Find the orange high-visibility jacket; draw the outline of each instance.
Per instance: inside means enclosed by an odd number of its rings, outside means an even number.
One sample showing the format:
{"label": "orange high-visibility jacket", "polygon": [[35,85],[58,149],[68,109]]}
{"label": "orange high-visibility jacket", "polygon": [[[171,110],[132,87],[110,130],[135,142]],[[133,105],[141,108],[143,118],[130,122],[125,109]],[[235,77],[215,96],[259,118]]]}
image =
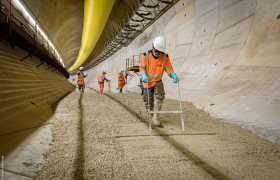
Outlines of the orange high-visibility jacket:
{"label": "orange high-visibility jacket", "polygon": [[124,81],[124,75],[122,73],[118,73],[118,81]]}
{"label": "orange high-visibility jacket", "polygon": [[78,85],[85,85],[84,78],[85,77],[84,73],[83,73],[79,71],[77,73],[78,76],[77,81]]}
{"label": "orange high-visibility jacket", "polygon": [[[147,55],[146,53],[145,53],[141,55],[141,60],[139,66],[140,73],[143,71],[145,71],[149,79],[149,83],[148,84],[149,88],[152,87],[159,82],[162,78],[163,72],[165,71],[170,77],[170,72],[174,71],[173,70],[170,60],[167,54],[161,54],[156,60],[152,54],[152,50],[150,50]],[[147,88],[147,83],[143,83],[144,88]],[[146,61],[148,60],[148,64]],[[165,59],[165,63],[164,60],[164,58]]]}
{"label": "orange high-visibility jacket", "polygon": [[98,82],[100,83],[104,83],[104,79],[106,79],[105,76],[105,74],[101,73],[98,77]]}

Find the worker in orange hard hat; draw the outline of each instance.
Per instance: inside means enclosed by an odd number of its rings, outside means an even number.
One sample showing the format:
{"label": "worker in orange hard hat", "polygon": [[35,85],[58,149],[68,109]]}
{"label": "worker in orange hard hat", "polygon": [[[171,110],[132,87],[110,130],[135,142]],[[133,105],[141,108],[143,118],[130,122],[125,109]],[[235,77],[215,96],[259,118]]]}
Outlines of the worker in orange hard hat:
{"label": "worker in orange hard hat", "polygon": [[[160,111],[163,103],[165,93],[163,84],[162,80],[162,76],[164,71],[172,78],[174,83],[179,82],[179,79],[173,70],[170,60],[169,56],[165,53],[165,49],[166,43],[164,36],[159,36],[154,39],[153,44],[153,48],[146,53],[143,54],[140,61],[139,68],[143,82],[143,99],[145,104],[146,110],[155,111]],[[158,112],[152,118],[153,125],[160,126],[161,124],[158,117]],[[150,97],[148,103],[148,92]],[[148,89],[146,88],[148,83]],[[155,98],[155,103],[154,101]]]}
{"label": "worker in orange hard hat", "polygon": [[104,80],[109,81],[109,80],[105,78],[105,76],[106,72],[104,70],[98,77],[98,81],[100,88],[100,93],[104,92],[103,91],[104,85]]}
{"label": "worker in orange hard hat", "polygon": [[77,71],[78,78],[77,79],[78,86],[79,88],[79,92],[84,92],[85,86],[84,78],[87,77],[87,73],[86,76],[83,71],[84,69],[85,68],[81,67],[80,66],[79,71]]}
{"label": "worker in orange hard hat", "polygon": [[119,93],[122,93],[122,91],[124,84],[124,79],[125,81],[123,73],[123,69],[121,69],[121,70],[118,74],[118,83]]}

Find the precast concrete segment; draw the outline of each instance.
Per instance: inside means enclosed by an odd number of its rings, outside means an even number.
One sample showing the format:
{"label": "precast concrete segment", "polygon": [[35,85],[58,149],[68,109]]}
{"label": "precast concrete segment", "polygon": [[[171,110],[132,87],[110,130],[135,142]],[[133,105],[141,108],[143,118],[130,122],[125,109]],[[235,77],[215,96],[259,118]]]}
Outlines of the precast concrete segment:
{"label": "precast concrete segment", "polygon": [[29,8],[43,27],[58,49],[61,53],[66,67],[67,68],[71,66],[70,62],[69,64],[70,59],[76,59],[78,54],[82,36],[84,1],[61,0],[57,1],[48,1],[28,0],[24,0],[24,2]]}
{"label": "precast concrete segment", "polygon": [[[0,61],[0,133],[1,138],[0,145],[0,154],[5,156],[12,152],[21,142],[31,134],[25,132],[24,136],[19,138],[12,143],[7,143],[8,135],[32,129],[44,125],[47,120],[52,116],[55,110],[57,102],[66,95],[73,91],[74,86],[69,83],[67,79],[59,75],[43,69],[35,67],[34,66],[18,60],[0,56]],[[32,133],[34,131],[28,131]]]}
{"label": "precast concrete segment", "polygon": [[[255,0],[232,1],[228,0],[219,1],[195,0],[181,0],[141,34],[127,47],[120,50],[105,61],[87,72],[89,76],[86,80],[86,84],[98,88],[97,79],[103,69],[107,72],[106,77],[111,80],[111,84],[113,91],[117,86],[117,73],[126,66],[125,58],[145,52],[152,48],[152,40],[159,35],[166,36],[166,52],[170,57],[172,65],[180,80],[183,100],[195,102],[194,105],[225,121],[237,124],[254,132],[261,136],[274,142],[280,142],[280,99],[279,88],[280,70],[279,59],[280,45],[279,16],[280,1],[276,0],[261,1]],[[168,76],[164,73],[163,80],[165,85],[166,97],[178,99],[176,87]],[[135,74],[128,78],[128,91],[140,92],[139,86],[139,76]]]}
{"label": "precast concrete segment", "polygon": [[83,64],[87,59],[94,48],[105,26],[111,11],[115,2],[115,0],[105,0],[101,1],[95,0],[85,0],[84,7],[84,16],[83,27],[83,31],[80,49],[78,56],[74,63],[68,70],[69,72],[73,71]]}

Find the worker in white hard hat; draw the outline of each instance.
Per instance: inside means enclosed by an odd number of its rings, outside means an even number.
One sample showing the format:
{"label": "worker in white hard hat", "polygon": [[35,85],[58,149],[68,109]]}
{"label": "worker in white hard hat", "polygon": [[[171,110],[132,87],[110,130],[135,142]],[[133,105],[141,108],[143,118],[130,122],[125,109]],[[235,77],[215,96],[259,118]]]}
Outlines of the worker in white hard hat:
{"label": "worker in white hard hat", "polygon": [[109,80],[105,78],[105,74],[108,74],[104,71],[102,71],[102,72],[98,77],[98,81],[100,88],[100,93],[104,92],[103,91],[104,85],[104,80],[109,81]]}
{"label": "worker in white hard hat", "polygon": [[[141,75],[143,83],[143,99],[145,104],[146,110],[155,111],[160,111],[163,103],[165,93],[164,90],[164,86],[162,80],[162,76],[164,71],[172,78],[174,83],[179,82],[179,79],[173,70],[170,60],[169,56],[165,52],[166,42],[164,36],[159,36],[154,39],[153,44],[153,48],[146,53],[142,54],[140,63],[139,68]],[[152,120],[154,126],[161,126],[161,122],[159,120],[158,113],[153,115]],[[150,97],[148,104],[148,92]],[[146,88],[148,84],[148,89]]]}
{"label": "worker in white hard hat", "polygon": [[124,72],[122,68],[121,70],[118,74],[118,83],[119,93],[122,93],[122,89],[123,89],[125,79],[123,73]]}
{"label": "worker in white hard hat", "polygon": [[85,68],[81,67],[80,67],[78,72],[77,70],[77,74],[78,76],[77,81],[79,89],[80,92],[84,92],[85,86],[84,78],[87,77],[87,73],[86,76],[83,71],[84,69]]}

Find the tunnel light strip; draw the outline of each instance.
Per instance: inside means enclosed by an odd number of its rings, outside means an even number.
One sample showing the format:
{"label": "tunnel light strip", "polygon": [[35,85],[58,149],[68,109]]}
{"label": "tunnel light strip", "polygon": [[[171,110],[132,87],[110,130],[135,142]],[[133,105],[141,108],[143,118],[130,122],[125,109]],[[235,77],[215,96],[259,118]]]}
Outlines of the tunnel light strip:
{"label": "tunnel light strip", "polygon": [[22,3],[21,0],[12,0],[13,4],[17,7],[19,11],[21,11],[26,20],[32,25],[34,29],[37,29],[37,33],[41,35],[43,39],[47,42],[48,46],[54,51],[54,56],[56,56],[59,61],[62,65],[64,68],[65,66],[62,59],[60,54],[59,53],[57,49],[51,41],[47,34],[44,31],[41,27],[41,25],[36,22],[35,17],[31,14],[29,12]]}

